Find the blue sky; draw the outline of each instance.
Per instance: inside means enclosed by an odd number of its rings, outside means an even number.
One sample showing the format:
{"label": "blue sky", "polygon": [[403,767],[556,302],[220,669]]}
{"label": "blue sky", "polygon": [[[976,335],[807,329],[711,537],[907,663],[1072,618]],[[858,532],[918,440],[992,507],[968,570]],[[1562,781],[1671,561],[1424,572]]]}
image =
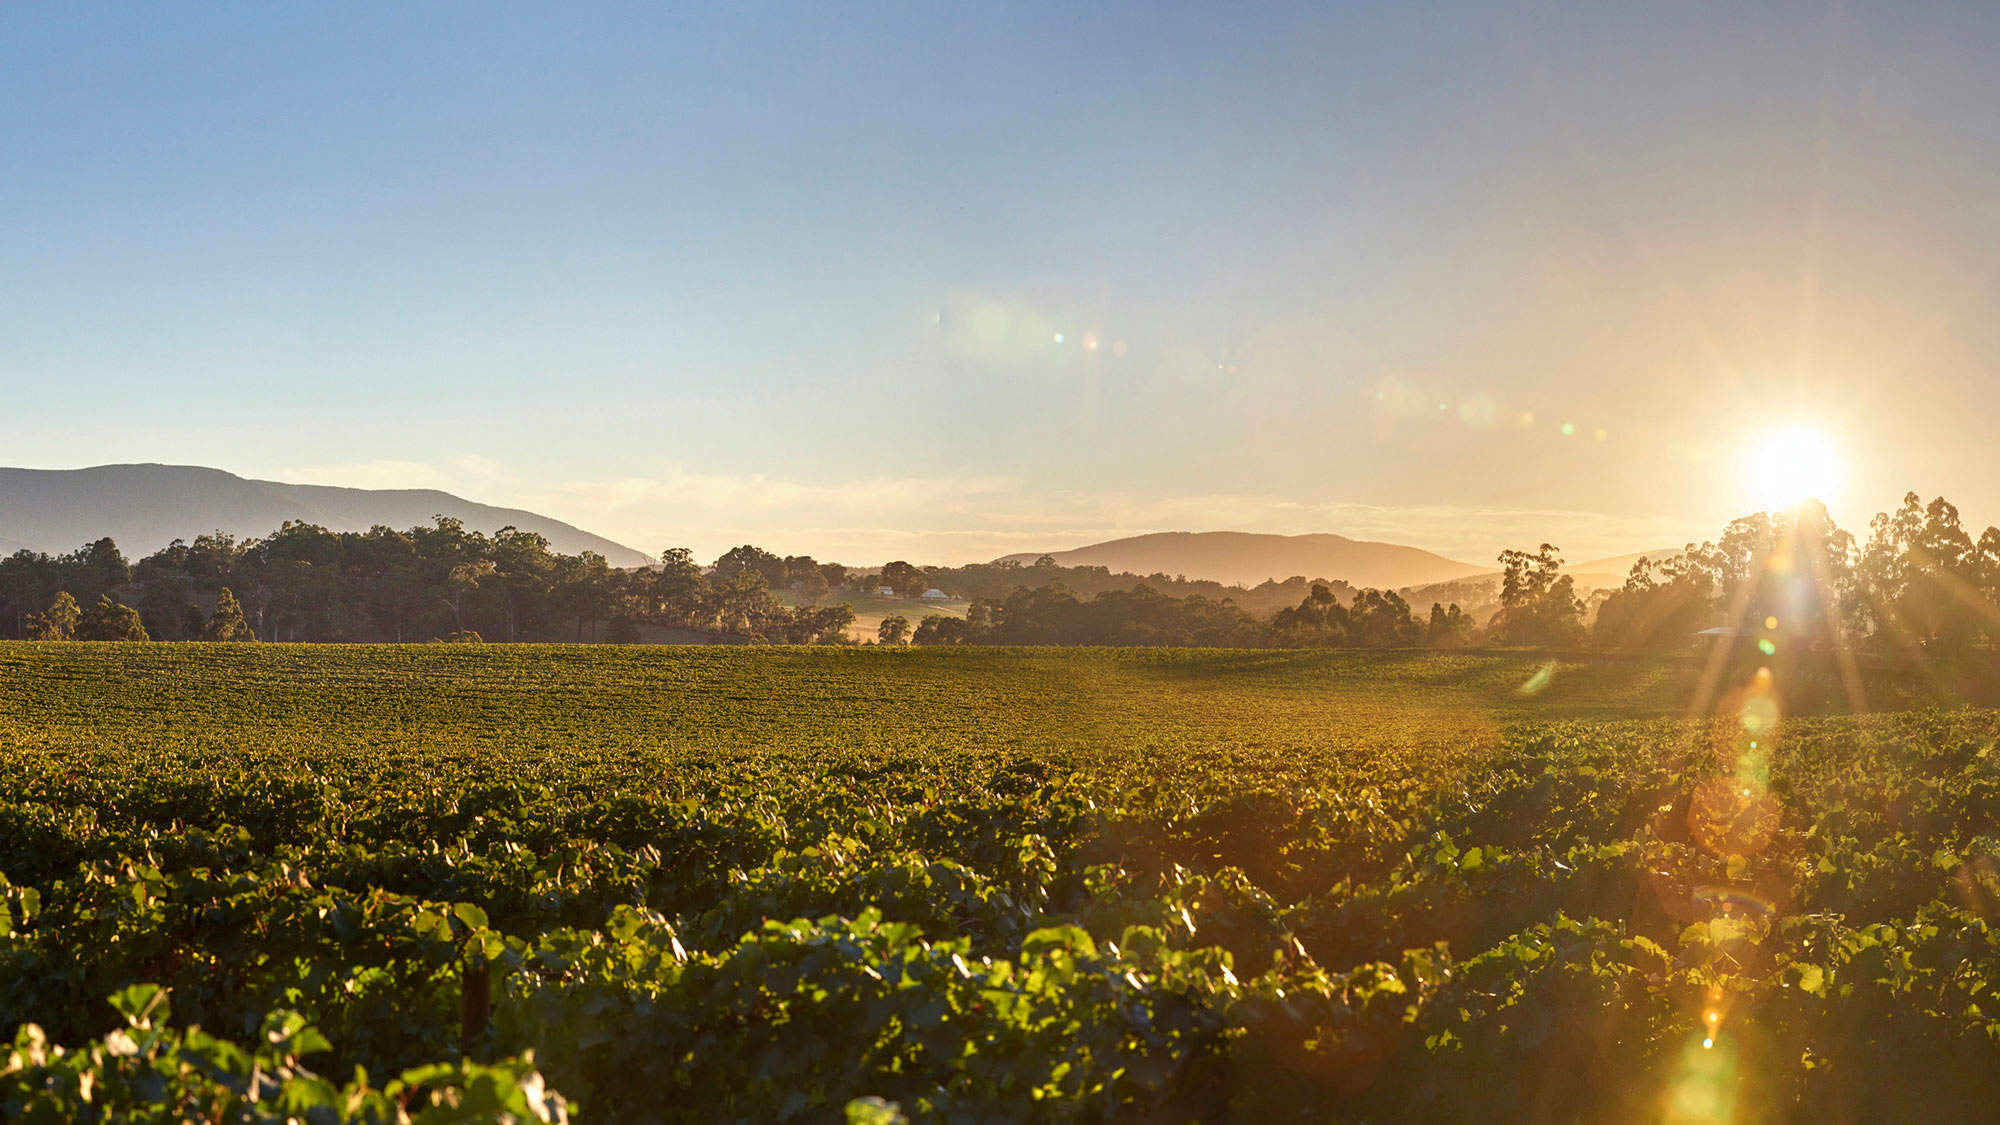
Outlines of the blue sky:
{"label": "blue sky", "polygon": [[1163,528],[1341,532],[1414,543],[1471,559],[1552,538],[1579,559],[1707,535],[1757,496],[1745,470],[1760,435],[1796,423],[1824,429],[1845,462],[1835,512],[1857,524],[1910,488],[1953,496],[1973,519],[1994,520],[1990,420],[2000,405],[1992,265],[2000,256],[2000,18],[1976,6],[1573,6],[907,5],[346,5],[0,8],[0,389],[11,424],[5,463],[46,467],[161,460],[327,484],[432,486],[549,512],[650,551],[682,542],[709,556],[742,540],[860,563],[901,556],[948,562]]}

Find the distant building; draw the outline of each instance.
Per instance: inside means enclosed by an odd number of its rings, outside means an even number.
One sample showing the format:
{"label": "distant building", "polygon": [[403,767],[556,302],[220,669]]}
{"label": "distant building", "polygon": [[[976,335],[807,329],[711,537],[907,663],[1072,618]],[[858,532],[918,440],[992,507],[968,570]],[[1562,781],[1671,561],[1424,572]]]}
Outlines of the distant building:
{"label": "distant building", "polygon": [[921,600],[932,601],[941,601],[948,600],[949,596],[942,590],[935,588],[931,588],[924,591],[920,596]]}
{"label": "distant building", "polygon": [[889,597],[895,596],[896,592],[892,586],[883,585],[877,587],[876,592],[878,596]]}

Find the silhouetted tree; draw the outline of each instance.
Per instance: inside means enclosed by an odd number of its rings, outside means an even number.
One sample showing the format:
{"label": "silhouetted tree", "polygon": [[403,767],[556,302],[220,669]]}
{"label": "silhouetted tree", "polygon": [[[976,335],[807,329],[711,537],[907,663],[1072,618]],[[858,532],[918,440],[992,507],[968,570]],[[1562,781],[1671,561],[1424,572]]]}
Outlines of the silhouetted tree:
{"label": "silhouetted tree", "polygon": [[1598,647],[1614,649],[1672,649],[1685,647],[1716,618],[1716,576],[1711,569],[1697,564],[1695,557],[1684,554],[1658,564],[1643,556],[1634,563],[1621,589],[1611,594],[1598,608],[1592,636]]}
{"label": "silhouetted tree", "polygon": [[878,626],[878,640],[883,644],[894,645],[904,643],[910,632],[910,623],[904,615],[892,615],[883,619]]}
{"label": "silhouetted tree", "polygon": [[[175,640],[198,639],[200,630],[198,612],[195,608],[187,580],[178,576],[165,576],[145,582],[137,607],[148,634],[155,640]],[[185,631],[190,611],[195,611],[197,626],[193,635]]]}
{"label": "silhouetted tree", "polygon": [[1455,602],[1448,606],[1434,602],[1431,608],[1423,642],[1429,647],[1445,649],[1460,648],[1470,644],[1474,630],[1474,623],[1469,615],[1465,614]]}
{"label": "silhouetted tree", "polygon": [[822,577],[830,589],[845,586],[848,580],[847,567],[837,563],[822,563],[819,568]]}
{"label": "silhouetted tree", "polygon": [[824,576],[818,568],[814,567],[806,570],[798,583],[800,599],[807,604],[815,603],[828,594],[830,588]]}
{"label": "silhouetted tree", "polygon": [[959,645],[967,643],[973,628],[967,620],[939,614],[930,614],[923,617],[912,634],[912,643],[918,645]]}
{"label": "silhouetted tree", "polygon": [[782,586],[786,579],[786,568],[784,560],[772,553],[751,545],[744,545],[732,549],[718,558],[713,568],[714,578],[719,581],[726,580],[745,570],[755,571],[763,580],[766,586]]}
{"label": "silhouetted tree", "polygon": [[1271,626],[1275,643],[1287,647],[1339,647],[1350,643],[1351,614],[1326,584],[1313,584],[1298,606],[1284,608],[1272,617]]}
{"label": "silhouetted tree", "polygon": [[1583,636],[1583,604],[1575,595],[1573,577],[1561,573],[1563,560],[1556,547],[1545,542],[1535,554],[1509,549],[1498,556],[1503,568],[1501,607],[1490,626],[1494,636],[1504,644],[1563,646],[1577,644]]}
{"label": "silhouetted tree", "polygon": [[128,563],[111,538],[106,537],[89,544],[72,557],[77,565],[93,574],[96,585],[107,589],[124,585],[131,580],[131,569]]}
{"label": "silhouetted tree", "polygon": [[1865,622],[1892,646],[1951,655],[1962,651],[1981,635],[1994,632],[1992,575],[2000,558],[1985,549],[2000,544],[2000,532],[1990,528],[1976,542],[1961,525],[1957,508],[1940,497],[1925,505],[1916,493],[1907,493],[1898,511],[1876,515],[1857,570],[1862,595],[1858,609]]}
{"label": "silhouetted tree", "polygon": [[1364,589],[1349,610],[1351,637],[1357,645],[1374,648],[1403,647],[1416,644],[1421,635],[1421,628],[1413,617],[1406,601],[1395,592]]}
{"label": "silhouetted tree", "polygon": [[881,573],[881,583],[893,588],[900,596],[914,596],[923,592],[926,587],[927,579],[922,569],[905,561],[893,561],[883,566]]}
{"label": "silhouetted tree", "polygon": [[660,565],[651,572],[651,596],[656,612],[667,625],[684,628],[697,627],[704,623],[709,584],[688,547],[669,548],[662,553]]}
{"label": "silhouetted tree", "polygon": [[713,585],[711,601],[713,621],[722,632],[747,635],[753,634],[764,619],[769,616],[772,602],[767,583],[762,573],[753,568],[740,568]]}

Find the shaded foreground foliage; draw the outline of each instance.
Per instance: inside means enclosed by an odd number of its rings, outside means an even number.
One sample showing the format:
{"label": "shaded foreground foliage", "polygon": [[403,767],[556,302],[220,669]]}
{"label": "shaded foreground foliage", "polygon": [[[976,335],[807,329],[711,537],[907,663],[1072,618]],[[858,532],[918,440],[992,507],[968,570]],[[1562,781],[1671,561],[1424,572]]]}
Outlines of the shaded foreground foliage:
{"label": "shaded foreground foliage", "polygon": [[[720,733],[654,723],[644,695],[610,695],[595,717],[563,710],[571,650],[475,650],[457,669],[514,701],[505,713],[469,708],[437,663],[438,703],[399,692],[398,649],[293,652],[286,677],[265,676],[272,650],[212,647],[143,687],[116,674],[117,654],[160,654],[162,646],[106,646],[86,661],[53,647],[2,651],[16,683],[46,671],[71,693],[61,706],[0,688],[0,1032],[23,1026],[0,1084],[11,1117],[40,1097],[77,1117],[85,1104],[51,1044],[133,1105],[328,1105],[327,1119],[511,1112],[587,1119],[826,1120],[895,1103],[911,1118],[1223,1120],[1651,1118],[1724,1108],[1742,1119],[1819,1115],[1850,1121],[1991,1103],[2000,1093],[2000,946],[1988,924],[2000,895],[2000,717],[1984,710],[1788,720],[1750,753],[1738,724],[1656,719],[1591,722],[1514,716],[1481,729],[1444,722],[1454,657],[1383,675],[1437,679],[1432,714],[1403,707],[1401,730],[1354,701],[1344,727],[1305,707],[1344,685],[1295,660],[1278,688],[1226,652],[1173,663],[1066,653],[1054,662],[1073,681],[1131,676],[1131,710],[1185,708],[1189,738],[1141,725],[1082,731],[1053,709],[1027,715],[1042,737],[984,736],[941,707],[930,730],[847,739],[841,694],[920,669],[913,653],[737,654],[711,667],[689,657],[659,674],[655,694],[727,667],[711,690],[738,710]],[[1001,695],[1043,655],[931,661],[932,667]],[[1194,709],[1227,710],[1243,697],[1272,717],[1261,738],[1216,738]],[[748,684],[761,659],[776,689]],[[614,689],[624,666],[596,661]]]}

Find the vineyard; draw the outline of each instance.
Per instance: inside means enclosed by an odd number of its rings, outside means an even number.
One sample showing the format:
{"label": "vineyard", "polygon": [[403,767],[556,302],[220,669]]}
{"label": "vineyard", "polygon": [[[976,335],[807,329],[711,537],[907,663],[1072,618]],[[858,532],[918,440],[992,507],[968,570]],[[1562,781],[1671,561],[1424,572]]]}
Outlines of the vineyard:
{"label": "vineyard", "polygon": [[[1702,669],[1671,662],[1566,663],[1476,654],[1280,651],[0,644],[0,1029],[0,1116],[9,1120],[596,1121],[1194,1120],[1869,1120],[1964,1114],[2000,1099],[2000,717],[1990,710],[1910,708],[1852,718],[1775,690],[1688,717]],[[1926,701],[1923,687],[1870,682],[1877,707]]]}

